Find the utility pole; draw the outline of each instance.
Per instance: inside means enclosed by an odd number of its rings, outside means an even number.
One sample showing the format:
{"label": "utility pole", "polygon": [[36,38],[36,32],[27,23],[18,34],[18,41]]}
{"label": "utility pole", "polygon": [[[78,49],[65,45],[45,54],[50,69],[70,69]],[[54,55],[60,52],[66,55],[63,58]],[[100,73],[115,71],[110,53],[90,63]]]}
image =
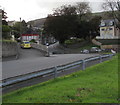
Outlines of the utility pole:
{"label": "utility pole", "polygon": [[41,44],[43,44],[43,28],[41,28],[41,34],[40,32],[41,36]]}
{"label": "utility pole", "polygon": [[21,16],[20,19],[20,40],[22,38],[21,35]]}

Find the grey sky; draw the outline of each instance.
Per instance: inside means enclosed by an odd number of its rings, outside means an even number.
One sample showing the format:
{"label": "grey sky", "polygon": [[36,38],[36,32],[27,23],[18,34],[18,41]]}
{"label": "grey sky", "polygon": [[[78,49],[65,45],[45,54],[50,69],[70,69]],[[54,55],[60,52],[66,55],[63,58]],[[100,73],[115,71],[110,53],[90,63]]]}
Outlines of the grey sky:
{"label": "grey sky", "polygon": [[[26,21],[42,18],[47,17],[47,15],[52,13],[54,8],[60,7],[61,5],[66,4],[75,4],[77,2],[82,2],[86,0],[70,0],[69,1],[68,3],[68,0],[1,0],[0,3],[1,8],[5,10],[7,13],[8,19],[6,20],[14,20],[19,21],[20,17]],[[97,0],[97,2],[94,0],[87,0],[89,2],[93,12],[97,12],[102,11],[101,5],[103,1],[104,0]]]}

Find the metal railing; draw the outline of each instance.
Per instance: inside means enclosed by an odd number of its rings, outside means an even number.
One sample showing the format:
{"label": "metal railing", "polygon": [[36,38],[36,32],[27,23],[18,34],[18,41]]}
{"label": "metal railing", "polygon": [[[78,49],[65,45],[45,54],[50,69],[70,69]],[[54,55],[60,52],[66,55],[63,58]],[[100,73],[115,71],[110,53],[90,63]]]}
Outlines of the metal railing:
{"label": "metal railing", "polygon": [[[18,76],[9,78],[2,80],[2,84],[1,82],[0,87],[6,87],[6,86],[14,84],[20,82],[28,80],[34,78],[42,76],[44,77],[48,76],[53,75],[54,79],[55,78],[59,77],[57,76],[60,72],[72,70],[71,69],[75,70],[74,69],[81,67],[80,71],[81,70],[85,70],[87,66],[87,63],[94,61],[96,62],[97,60],[99,64],[100,63],[103,62],[104,59],[107,58],[106,60],[108,60],[112,58],[113,55],[114,57],[114,54],[105,54],[107,55],[102,55],[88,58],[81,60],[73,62],[68,64],[62,65],[57,66],[42,70],[35,72],[30,73],[23,75]],[[93,65],[92,63],[91,65]]]}

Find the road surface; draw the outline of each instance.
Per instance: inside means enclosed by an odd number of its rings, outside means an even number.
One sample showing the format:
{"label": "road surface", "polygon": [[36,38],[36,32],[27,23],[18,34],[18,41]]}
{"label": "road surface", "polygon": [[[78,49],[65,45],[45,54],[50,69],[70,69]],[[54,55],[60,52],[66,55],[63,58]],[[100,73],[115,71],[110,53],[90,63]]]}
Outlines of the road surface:
{"label": "road surface", "polygon": [[28,59],[32,59],[33,58],[34,59],[40,57],[42,57],[44,55],[38,50],[30,48],[32,49],[21,49],[20,47],[19,52],[19,60]]}
{"label": "road surface", "polygon": [[[53,67],[58,65],[62,65],[65,64],[79,60],[80,60],[90,57],[98,55],[99,54],[66,54],[52,55],[49,57],[45,57],[39,56],[39,54],[40,53],[36,52],[36,55],[33,56],[32,54],[29,54],[30,57],[26,57],[26,56],[17,60],[7,61],[2,62],[2,79],[6,79],[7,78],[16,76],[21,75],[28,73],[37,71],[48,68]],[[25,49],[23,52],[28,50],[28,52],[31,52],[32,50],[29,51],[29,49]]]}

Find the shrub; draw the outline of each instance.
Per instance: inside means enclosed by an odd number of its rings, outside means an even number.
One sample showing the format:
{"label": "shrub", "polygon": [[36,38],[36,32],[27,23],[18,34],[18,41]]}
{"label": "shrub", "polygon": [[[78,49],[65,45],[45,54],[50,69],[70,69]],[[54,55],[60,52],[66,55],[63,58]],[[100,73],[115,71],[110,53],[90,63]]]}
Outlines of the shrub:
{"label": "shrub", "polygon": [[36,40],[35,39],[31,39],[30,42],[36,43]]}

